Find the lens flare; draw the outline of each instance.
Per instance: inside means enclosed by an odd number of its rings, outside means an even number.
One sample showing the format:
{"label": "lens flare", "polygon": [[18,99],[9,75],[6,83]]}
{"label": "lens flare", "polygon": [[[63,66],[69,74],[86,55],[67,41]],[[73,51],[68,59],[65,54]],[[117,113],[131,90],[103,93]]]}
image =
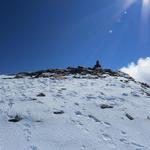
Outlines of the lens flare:
{"label": "lens flare", "polygon": [[150,0],[143,0],[142,12],[140,13],[142,13],[142,17],[143,19],[147,19],[148,20],[149,19],[150,11]]}
{"label": "lens flare", "polygon": [[140,25],[139,30],[140,31],[139,35],[141,43],[146,43],[146,42],[149,38],[150,34],[149,36],[150,28],[149,29],[150,20],[150,0],[124,0],[123,10],[127,10],[131,8],[132,6],[133,5],[137,3],[142,5],[140,6],[141,8]]}
{"label": "lens flare", "polygon": [[143,6],[148,6],[150,4],[150,0],[143,0]]}

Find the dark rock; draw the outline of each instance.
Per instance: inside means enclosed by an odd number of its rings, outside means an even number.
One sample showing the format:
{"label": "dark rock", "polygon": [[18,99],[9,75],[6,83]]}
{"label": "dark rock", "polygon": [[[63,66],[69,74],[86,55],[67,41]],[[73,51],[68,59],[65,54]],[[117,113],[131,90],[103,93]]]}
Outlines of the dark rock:
{"label": "dark rock", "polygon": [[126,113],[126,117],[130,120],[134,120],[134,119],[130,114]]}
{"label": "dark rock", "polygon": [[147,116],[147,119],[150,120],[150,116]]}
{"label": "dark rock", "polygon": [[68,70],[70,74],[81,74],[83,71],[83,67],[74,68],[68,67],[69,69]]}
{"label": "dark rock", "polygon": [[[73,67],[69,67],[66,69],[52,69],[42,70],[34,72],[25,72],[17,73],[13,79],[15,78],[19,79],[20,78],[28,77],[35,78],[47,78],[62,79],[66,79],[65,77],[71,74],[72,75],[78,75],[79,73],[80,78],[95,79],[100,78],[104,78],[108,75],[118,77],[123,77],[127,79],[128,80],[123,81],[122,79],[121,82],[128,83],[126,82],[132,81],[137,82],[134,79],[127,74],[124,73],[120,71],[114,71],[110,69],[103,69],[98,60],[97,59],[95,66],[93,68],[87,67],[88,68],[81,66],[76,67],[78,68]],[[141,83],[141,86],[145,88],[150,88],[150,86],[144,83]],[[87,75],[90,75],[95,77],[87,77]],[[79,78],[77,77],[75,76],[75,78]]]}
{"label": "dark rock", "polygon": [[79,106],[79,103],[75,102],[74,104],[77,106]]}
{"label": "dark rock", "polygon": [[144,93],[149,97],[150,97],[150,93],[146,92]]}
{"label": "dark rock", "polygon": [[43,120],[36,120],[34,121],[38,123],[43,122]]}
{"label": "dark rock", "polygon": [[117,76],[127,78],[125,79],[129,79],[125,82],[133,81],[136,82],[135,79],[128,75],[128,74],[121,71],[118,71],[116,72]]}
{"label": "dark rock", "polygon": [[15,116],[15,117],[8,120],[10,122],[15,122],[13,123],[18,122],[21,120],[23,120],[21,119],[23,118],[18,115]]}
{"label": "dark rock", "polygon": [[47,96],[43,93],[40,93],[36,96],[39,97],[44,97]]}
{"label": "dark rock", "polygon": [[34,78],[38,78],[41,77],[42,73],[40,72],[41,73],[37,73],[34,77]]}
{"label": "dark rock", "polygon": [[150,88],[150,85],[149,85],[145,83],[140,82],[141,86],[142,87],[146,89],[146,88]]}
{"label": "dark rock", "polygon": [[81,115],[83,114],[79,111],[76,111],[75,114],[80,116]]}
{"label": "dark rock", "polygon": [[64,114],[64,111],[62,110],[58,110],[60,111],[55,111],[52,113],[57,114]]}
{"label": "dark rock", "polygon": [[61,88],[62,91],[67,90],[67,88]]}
{"label": "dark rock", "polygon": [[14,78],[18,79],[21,78],[27,77],[31,75],[31,73],[27,72],[20,72],[19,74],[18,72]]}
{"label": "dark rock", "polygon": [[126,93],[122,93],[123,96],[128,96],[128,94]]}
{"label": "dark rock", "polygon": [[100,108],[101,106],[101,109],[113,108],[113,106],[105,104],[101,104]]}
{"label": "dark rock", "polygon": [[113,71],[110,69],[104,69],[104,72],[109,75],[112,76],[119,76],[117,72]]}

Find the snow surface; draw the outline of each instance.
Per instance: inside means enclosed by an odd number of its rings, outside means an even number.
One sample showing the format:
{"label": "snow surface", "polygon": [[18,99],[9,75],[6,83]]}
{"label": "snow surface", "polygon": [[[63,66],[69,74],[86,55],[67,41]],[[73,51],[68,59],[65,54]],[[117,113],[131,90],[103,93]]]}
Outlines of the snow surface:
{"label": "snow surface", "polygon": [[[121,77],[115,77],[107,76],[106,78],[92,79],[76,79],[69,76],[65,79],[58,79],[42,78],[32,79],[28,78],[16,79],[2,79],[9,76],[0,76],[0,150],[150,150],[150,97],[146,95],[145,91],[140,84],[130,81],[127,83],[121,81],[125,81],[128,79]],[[9,122],[8,120],[17,115],[23,119],[18,122]],[[101,109],[101,104],[105,104],[113,106],[113,108]],[[126,117],[126,112],[135,119],[133,121]],[[36,96],[40,93],[44,93],[46,95],[42,97]],[[150,92],[148,88],[146,92]]]}

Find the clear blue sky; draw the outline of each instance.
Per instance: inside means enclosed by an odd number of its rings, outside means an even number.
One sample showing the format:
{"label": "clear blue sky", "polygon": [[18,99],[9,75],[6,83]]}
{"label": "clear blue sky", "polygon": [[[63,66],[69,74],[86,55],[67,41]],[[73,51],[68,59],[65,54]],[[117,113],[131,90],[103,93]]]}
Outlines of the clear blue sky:
{"label": "clear blue sky", "polygon": [[[136,61],[139,57],[146,57],[150,56],[150,32],[142,22],[141,13],[141,0],[139,0],[127,9],[123,7],[128,0],[49,0],[1,0],[0,3],[0,73],[13,73],[23,71],[28,71],[51,68],[63,68],[69,66],[76,66],[80,65],[87,66],[93,66],[96,60],[99,59],[102,64],[105,68],[119,69],[120,67],[125,66],[132,61]],[[150,23],[150,19],[148,18],[147,22]]]}

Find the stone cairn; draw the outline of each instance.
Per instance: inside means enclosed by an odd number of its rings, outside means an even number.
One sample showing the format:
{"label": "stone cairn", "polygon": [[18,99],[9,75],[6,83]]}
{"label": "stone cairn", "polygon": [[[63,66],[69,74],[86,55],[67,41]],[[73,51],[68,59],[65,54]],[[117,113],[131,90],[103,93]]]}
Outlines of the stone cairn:
{"label": "stone cairn", "polygon": [[92,68],[95,70],[102,70],[102,66],[100,65],[99,60],[97,60],[95,66]]}

